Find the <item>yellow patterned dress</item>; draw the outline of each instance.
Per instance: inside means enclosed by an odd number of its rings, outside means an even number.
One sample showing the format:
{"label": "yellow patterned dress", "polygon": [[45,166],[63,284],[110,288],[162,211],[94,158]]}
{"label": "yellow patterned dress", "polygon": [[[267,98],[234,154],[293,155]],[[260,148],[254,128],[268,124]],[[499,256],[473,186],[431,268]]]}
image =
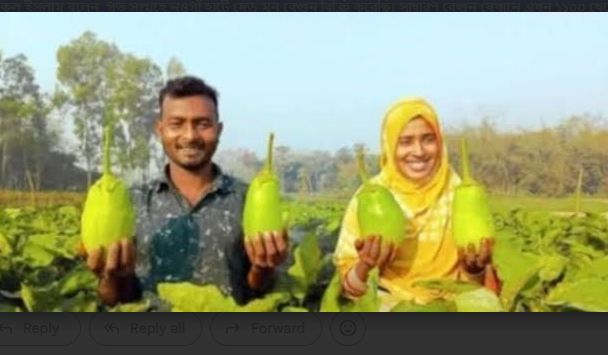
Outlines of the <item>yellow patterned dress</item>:
{"label": "yellow patterned dress", "polygon": [[[451,210],[454,188],[460,183],[460,179],[450,166],[439,121],[432,107],[422,99],[413,98],[400,101],[391,107],[385,117],[382,129],[382,137],[381,172],[371,180],[388,188],[401,206],[408,220],[408,238],[399,248],[395,261],[384,269],[379,281],[382,310],[388,310],[401,301],[411,301],[423,304],[438,298],[449,297],[445,292],[424,288],[414,284],[419,281],[442,278],[455,279],[468,279],[467,275],[459,268],[458,251],[451,234]],[[440,149],[439,163],[432,178],[423,185],[418,185],[404,177],[399,171],[394,160],[394,153],[399,135],[403,128],[408,122],[417,117],[425,119],[435,132]],[[361,237],[357,219],[357,192],[347,207],[334,257],[334,262],[342,278],[358,262],[358,255],[354,246],[355,240]]]}

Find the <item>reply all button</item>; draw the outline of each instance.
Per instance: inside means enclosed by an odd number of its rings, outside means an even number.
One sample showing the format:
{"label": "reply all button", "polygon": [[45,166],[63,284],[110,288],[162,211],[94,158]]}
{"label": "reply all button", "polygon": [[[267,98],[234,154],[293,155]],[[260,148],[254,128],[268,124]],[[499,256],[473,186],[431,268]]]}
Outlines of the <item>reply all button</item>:
{"label": "reply all button", "polygon": [[223,313],[215,315],[211,327],[211,335],[216,342],[228,346],[305,346],[313,344],[321,335],[321,321],[311,313],[243,313],[237,314]]}
{"label": "reply all button", "polygon": [[145,345],[162,346],[183,346],[192,344],[200,337],[202,330],[201,322],[195,315],[186,313],[106,313],[95,315],[90,324],[91,337],[99,344],[109,346],[141,346]]}

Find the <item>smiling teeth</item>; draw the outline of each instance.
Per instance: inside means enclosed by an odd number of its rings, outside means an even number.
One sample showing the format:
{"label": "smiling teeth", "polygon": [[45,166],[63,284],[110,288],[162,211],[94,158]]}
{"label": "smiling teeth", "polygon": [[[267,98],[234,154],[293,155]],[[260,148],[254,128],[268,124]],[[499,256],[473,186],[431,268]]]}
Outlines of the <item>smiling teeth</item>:
{"label": "smiling teeth", "polygon": [[187,154],[192,154],[199,153],[202,151],[198,149],[185,148],[187,149],[182,149],[182,153],[183,152]]}
{"label": "smiling teeth", "polygon": [[425,162],[412,162],[407,164],[414,170],[421,170],[425,168],[427,163]]}

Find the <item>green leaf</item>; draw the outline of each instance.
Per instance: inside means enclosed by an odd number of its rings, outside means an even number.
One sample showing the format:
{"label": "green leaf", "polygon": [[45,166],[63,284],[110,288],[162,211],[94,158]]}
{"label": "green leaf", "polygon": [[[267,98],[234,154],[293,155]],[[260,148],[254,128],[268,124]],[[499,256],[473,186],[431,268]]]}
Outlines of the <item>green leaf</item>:
{"label": "green leaf", "polygon": [[255,299],[243,306],[237,306],[234,311],[241,312],[270,312],[277,311],[278,306],[290,300],[290,296],[288,293],[271,293],[260,299]]}
{"label": "green leaf", "polygon": [[62,206],[57,209],[57,213],[64,218],[79,220],[80,218],[81,212],[77,207],[73,206]]}
{"label": "green leaf", "polygon": [[120,304],[109,309],[109,312],[147,312],[151,306],[151,302],[147,299],[143,299],[142,301],[136,302]]}
{"label": "green leaf", "polygon": [[31,312],[48,310],[52,307],[49,306],[56,303],[57,295],[47,290],[35,290],[34,288],[24,284],[21,284],[21,296],[25,306],[27,310]]}
{"label": "green leaf", "polygon": [[237,306],[235,302],[232,298],[224,296],[220,290],[216,286],[212,285],[199,286],[186,282],[180,283],[162,283],[158,284],[157,289],[158,294],[161,299],[171,304],[173,311],[192,312],[227,312],[234,311]]}
{"label": "green leaf", "polygon": [[281,312],[310,312],[307,308],[301,307],[287,306],[282,309]]}
{"label": "green leaf", "polygon": [[339,274],[337,271],[332,278],[326,290],[323,295],[321,302],[320,311],[323,312],[340,312],[341,310],[340,299],[342,291],[341,279]]}
{"label": "green leaf", "polygon": [[36,234],[29,236],[23,251],[23,256],[29,260],[31,266],[42,267],[50,265],[55,258],[59,257],[67,259],[74,259],[76,255],[76,247],[78,243],[78,238],[49,233],[45,233],[41,234]]}
{"label": "green leaf", "polygon": [[511,309],[520,292],[538,273],[540,269],[540,263],[537,256],[532,254],[521,251],[521,243],[517,242],[510,238],[497,238],[493,253],[493,261],[496,266],[499,278],[503,281],[501,295],[501,299],[506,309]]}
{"label": "green leaf", "polygon": [[565,270],[568,260],[560,255],[555,254],[553,255],[545,255],[541,256],[540,261],[541,267],[540,265],[539,277],[542,281],[549,282],[553,281],[557,279],[562,275]]}
{"label": "green leaf", "polygon": [[331,234],[337,232],[341,226],[342,221],[341,216],[336,216],[338,217],[335,217],[327,224],[325,228],[327,233]]}
{"label": "green leaf", "polygon": [[499,298],[491,291],[483,287],[481,287],[476,290],[465,292],[460,294],[455,297],[454,302],[458,312],[503,312],[504,310]]}
{"label": "green leaf", "polygon": [[4,257],[0,256],[0,280],[2,280],[2,279],[5,274],[9,274],[11,270],[11,264],[10,260],[6,257]]}
{"label": "green leaf", "polygon": [[546,304],[554,306],[560,306],[583,311],[596,312],[608,312],[608,280],[596,278],[590,278],[568,282],[563,282],[551,291],[545,300]]}
{"label": "green leaf", "polygon": [[21,296],[26,309],[31,312],[54,312],[58,311],[77,312],[93,312],[97,310],[97,298],[95,292],[80,292],[74,297],[66,297],[61,295],[58,290],[59,288],[57,282],[47,287],[34,287],[24,284],[21,285]]}
{"label": "green leaf", "polygon": [[59,287],[59,293],[64,296],[72,294],[81,290],[95,291],[97,287],[98,281],[97,277],[89,270],[85,266],[81,264],[67,274],[60,280]]}
{"label": "green leaf", "polygon": [[579,279],[590,278],[595,277],[604,279],[608,279],[608,256],[595,260],[580,270],[575,274],[574,278]]}
{"label": "green leaf", "polygon": [[0,313],[19,312],[23,311],[17,306],[16,306],[9,304],[1,303],[0,301]]}
{"label": "green leaf", "polygon": [[5,208],[4,210],[4,214],[9,218],[14,220],[18,218],[22,215],[23,211],[21,209],[17,208]]}
{"label": "green leaf", "polygon": [[322,298],[320,309],[321,312],[377,312],[380,308],[380,301],[377,294],[378,292],[378,284],[379,278],[378,269],[374,268],[370,273],[367,285],[368,289],[365,295],[356,300],[349,300],[342,296],[342,287],[339,273],[335,273],[331,281]]}
{"label": "green leaf", "polygon": [[35,243],[31,243],[27,242],[25,246],[22,253],[22,257],[26,260],[30,266],[35,267],[46,267],[50,265],[55,259],[55,255],[46,248],[45,247]]}
{"label": "green leaf", "polygon": [[478,289],[479,285],[474,283],[463,281],[458,280],[442,279],[433,279],[431,280],[424,280],[415,282],[413,286],[417,287],[421,287],[429,289],[440,290],[446,291],[453,294],[458,294]]}
{"label": "green leaf", "polygon": [[375,268],[370,272],[367,284],[368,289],[366,293],[360,298],[354,301],[349,302],[345,304],[342,308],[342,312],[378,312],[380,308],[380,300],[378,297],[378,293],[379,273],[378,268]]}
{"label": "green leaf", "polygon": [[214,285],[199,286],[186,282],[181,283],[162,283],[157,286],[157,290],[160,298],[172,305],[172,311],[187,312],[267,312],[276,311],[280,304],[287,302],[290,298],[290,294],[281,292],[275,293],[271,293],[262,298],[255,299],[242,306],[237,305],[233,298],[225,295]]}
{"label": "green leaf", "polygon": [[67,298],[63,298],[61,303],[54,308],[53,307],[53,311],[70,312],[94,312],[98,311],[97,298],[96,293],[88,292],[79,292],[75,297]]}
{"label": "green leaf", "polygon": [[456,312],[456,307],[454,303],[443,299],[439,299],[430,302],[426,304],[418,304],[411,302],[405,301],[401,302],[391,309],[391,312]]}
{"label": "green leaf", "polygon": [[0,230],[0,256],[7,256],[13,253],[13,249],[12,244],[8,237],[9,236],[5,236]]}
{"label": "green leaf", "polygon": [[294,264],[289,268],[287,273],[292,279],[291,291],[293,295],[301,301],[304,299],[311,285],[315,283],[322,266],[322,254],[315,234],[310,233],[305,236],[295,250],[294,255]]}

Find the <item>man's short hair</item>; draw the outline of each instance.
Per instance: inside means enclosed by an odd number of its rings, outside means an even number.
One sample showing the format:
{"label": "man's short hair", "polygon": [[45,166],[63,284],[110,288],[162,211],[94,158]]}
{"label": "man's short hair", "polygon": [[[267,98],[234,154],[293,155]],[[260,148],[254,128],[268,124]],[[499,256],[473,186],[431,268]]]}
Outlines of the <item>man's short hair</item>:
{"label": "man's short hair", "polygon": [[215,105],[216,115],[219,119],[218,98],[219,94],[215,88],[205,83],[202,79],[192,76],[184,76],[169,80],[160,91],[159,96],[159,107],[162,116],[162,106],[164,99],[168,96],[172,98],[181,98],[193,96],[203,96],[209,98]]}

